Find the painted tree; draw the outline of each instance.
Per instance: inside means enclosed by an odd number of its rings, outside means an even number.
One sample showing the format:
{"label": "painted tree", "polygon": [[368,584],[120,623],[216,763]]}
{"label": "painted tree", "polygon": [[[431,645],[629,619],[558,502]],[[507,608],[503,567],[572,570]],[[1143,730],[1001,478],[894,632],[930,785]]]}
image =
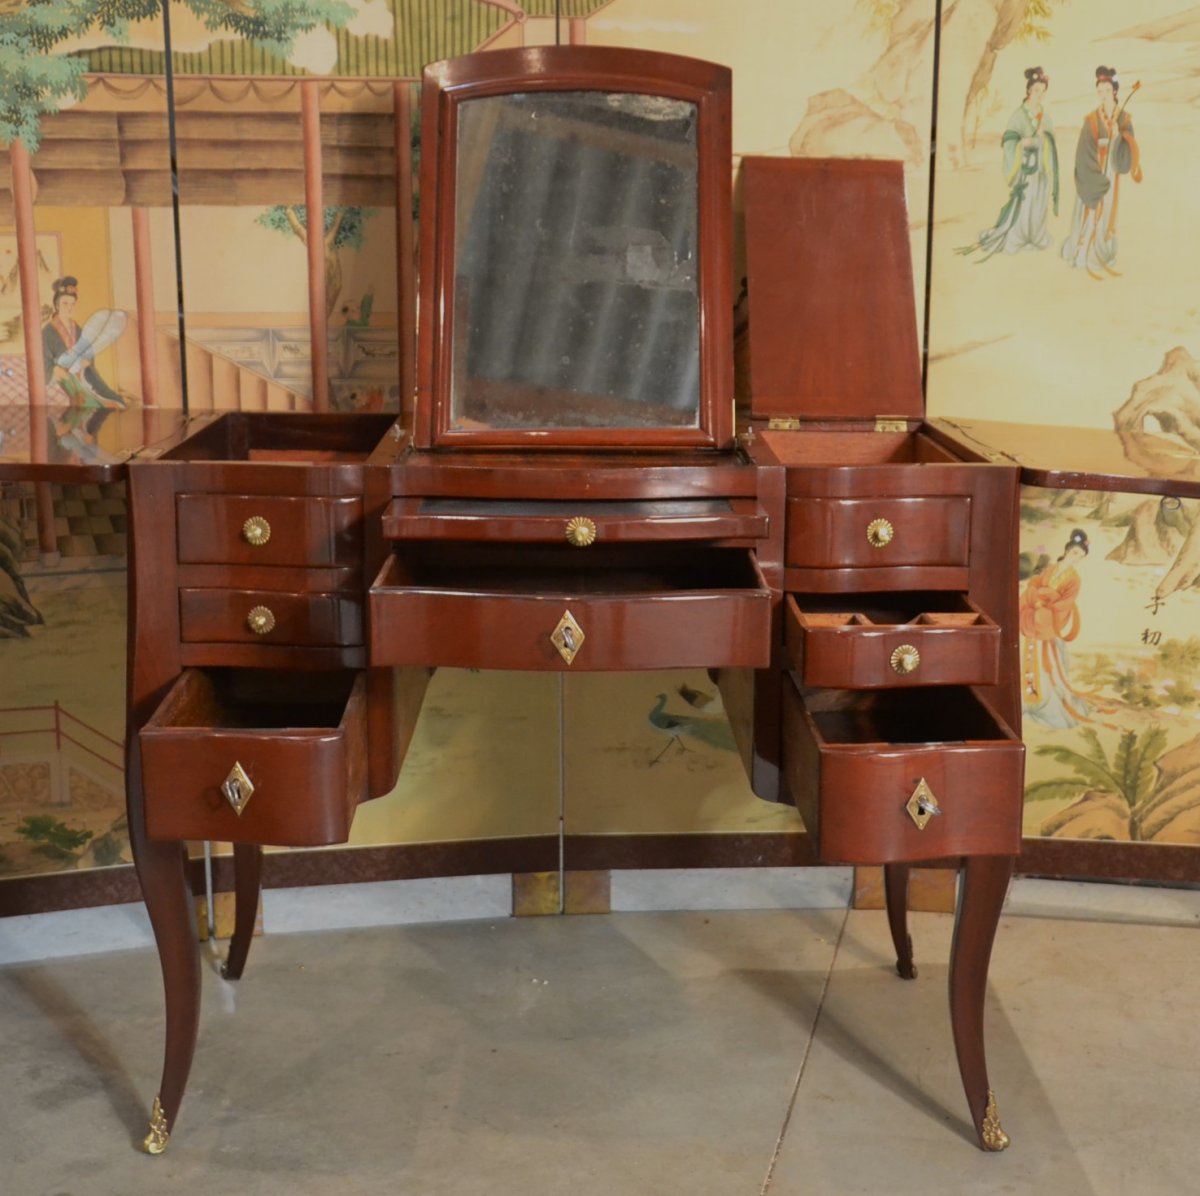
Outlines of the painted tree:
{"label": "painted tree", "polygon": [[[80,39],[98,36],[111,44],[122,44],[131,23],[158,17],[162,0],[0,0],[0,140],[6,144],[18,139],[32,152],[39,147],[41,118],[58,112],[64,103],[85,97],[87,58],[77,50]],[[267,52],[283,57],[291,53],[295,37],[323,23],[341,27],[354,15],[346,0],[178,0],[198,16],[209,30],[251,40]],[[73,49],[60,49],[67,42]]]}
{"label": "painted tree", "polygon": [[[366,223],[376,214],[376,209],[353,206],[325,207],[323,227],[325,279],[326,317],[330,316],[334,310],[343,285],[343,269],[340,251],[344,249],[360,250],[363,246]],[[297,238],[302,244],[307,245],[309,234],[306,205],[273,205],[258,216],[258,223],[265,227]]]}
{"label": "painted tree", "polygon": [[1160,788],[1160,776],[1155,766],[1167,747],[1167,731],[1161,726],[1151,726],[1140,732],[1129,730],[1121,734],[1111,759],[1093,727],[1080,728],[1081,742],[1079,749],[1062,744],[1041,745],[1036,749],[1037,755],[1050,757],[1068,768],[1073,775],[1044,780],[1027,787],[1025,801],[1077,799],[1043,822],[1042,835],[1078,838],[1141,840],[1148,837],[1142,823]]}

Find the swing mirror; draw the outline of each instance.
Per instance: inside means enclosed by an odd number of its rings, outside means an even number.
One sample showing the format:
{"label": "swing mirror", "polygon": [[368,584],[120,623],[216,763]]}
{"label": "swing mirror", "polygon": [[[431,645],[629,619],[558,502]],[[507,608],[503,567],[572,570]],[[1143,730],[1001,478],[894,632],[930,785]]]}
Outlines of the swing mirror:
{"label": "swing mirror", "polygon": [[426,447],[517,445],[560,447],[715,446],[732,436],[730,376],[728,74],[723,68],[669,56],[598,48],[560,47],[473,55],[427,69],[424,98],[422,191],[433,203],[422,231],[422,327],[417,439]]}

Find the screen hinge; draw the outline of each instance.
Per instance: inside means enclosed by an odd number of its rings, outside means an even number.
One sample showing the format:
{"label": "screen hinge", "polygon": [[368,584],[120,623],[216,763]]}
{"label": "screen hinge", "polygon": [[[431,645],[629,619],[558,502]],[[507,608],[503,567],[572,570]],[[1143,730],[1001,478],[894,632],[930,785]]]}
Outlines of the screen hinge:
{"label": "screen hinge", "polygon": [[873,430],[877,433],[886,432],[907,432],[907,420],[904,418],[890,417],[876,417]]}
{"label": "screen hinge", "polygon": [[768,421],[768,430],[800,430],[803,426],[802,421],[796,417],[771,417]]}

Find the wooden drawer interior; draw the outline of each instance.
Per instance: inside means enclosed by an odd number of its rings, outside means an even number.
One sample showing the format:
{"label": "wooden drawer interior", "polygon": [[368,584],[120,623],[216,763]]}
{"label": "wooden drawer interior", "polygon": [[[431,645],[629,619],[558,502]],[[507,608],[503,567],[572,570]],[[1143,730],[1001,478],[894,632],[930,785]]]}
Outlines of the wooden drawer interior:
{"label": "wooden drawer interior", "polygon": [[867,430],[847,431],[813,427],[794,430],[765,429],[759,435],[781,463],[789,467],[828,467],[854,465],[948,463],[958,461],[953,454],[920,431],[876,432]]}
{"label": "wooden drawer interior", "polygon": [[787,595],[785,613],[785,640],[790,664],[807,686],[858,688],[934,685],[993,685],[999,680],[1000,628],[963,594],[933,592],[904,594]]}
{"label": "wooden drawer interior", "polygon": [[[596,545],[583,550],[562,546],[471,544],[405,544],[387,560],[369,594],[372,664],[537,669],[634,669],[719,666],[766,667],[770,659],[770,592],[750,551],[671,544]],[[553,641],[560,620],[569,615],[578,622],[583,644],[569,663]]]}
{"label": "wooden drawer interior", "polygon": [[[823,861],[869,864],[923,860],[974,854],[1014,854],[1020,850],[1024,749],[1019,739],[980,694],[968,688],[857,691],[801,689],[792,678],[784,686],[783,767],[789,790]],[[906,807],[920,796],[924,785],[941,811],[919,828]]]}
{"label": "wooden drawer interior", "polygon": [[[148,835],[164,839],[201,839],[295,846],[312,846],[346,841],[356,804],[367,798],[367,761],[365,675],[351,671],[295,673],[281,670],[185,669],[140,733]],[[240,812],[234,808],[235,799],[246,792],[253,787]],[[232,796],[222,788],[232,776],[238,785]],[[247,780],[236,778],[235,765]]]}
{"label": "wooden drawer interior", "polygon": [[186,440],[163,455],[163,459],[198,461],[301,463],[352,463],[364,461],[385,436],[396,417],[391,414],[294,413],[280,412],[227,412],[190,434]]}

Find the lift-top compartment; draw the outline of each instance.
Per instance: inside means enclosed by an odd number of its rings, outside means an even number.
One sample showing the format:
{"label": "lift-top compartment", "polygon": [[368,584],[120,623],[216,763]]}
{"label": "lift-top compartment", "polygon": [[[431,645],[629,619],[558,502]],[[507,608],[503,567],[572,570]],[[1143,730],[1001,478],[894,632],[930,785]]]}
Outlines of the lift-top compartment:
{"label": "lift-top compartment", "polygon": [[[903,167],[899,162],[749,157],[742,164],[746,222],[750,412],[741,434],[752,461],[785,472],[785,518],[782,553],[784,690],[776,743],[771,740],[778,691],[759,685],[754,737],[758,757],[783,769],[782,793],[798,803],[821,858],[861,863],[932,858],[954,853],[1013,852],[1019,845],[1022,747],[1009,728],[1017,722],[1015,594],[1017,475],[1011,463],[987,464],[924,416]],[[954,789],[970,790],[973,767],[1000,762],[959,814],[928,833],[892,820],[921,780],[913,771],[952,776]],[[897,807],[894,791],[908,785]]]}

